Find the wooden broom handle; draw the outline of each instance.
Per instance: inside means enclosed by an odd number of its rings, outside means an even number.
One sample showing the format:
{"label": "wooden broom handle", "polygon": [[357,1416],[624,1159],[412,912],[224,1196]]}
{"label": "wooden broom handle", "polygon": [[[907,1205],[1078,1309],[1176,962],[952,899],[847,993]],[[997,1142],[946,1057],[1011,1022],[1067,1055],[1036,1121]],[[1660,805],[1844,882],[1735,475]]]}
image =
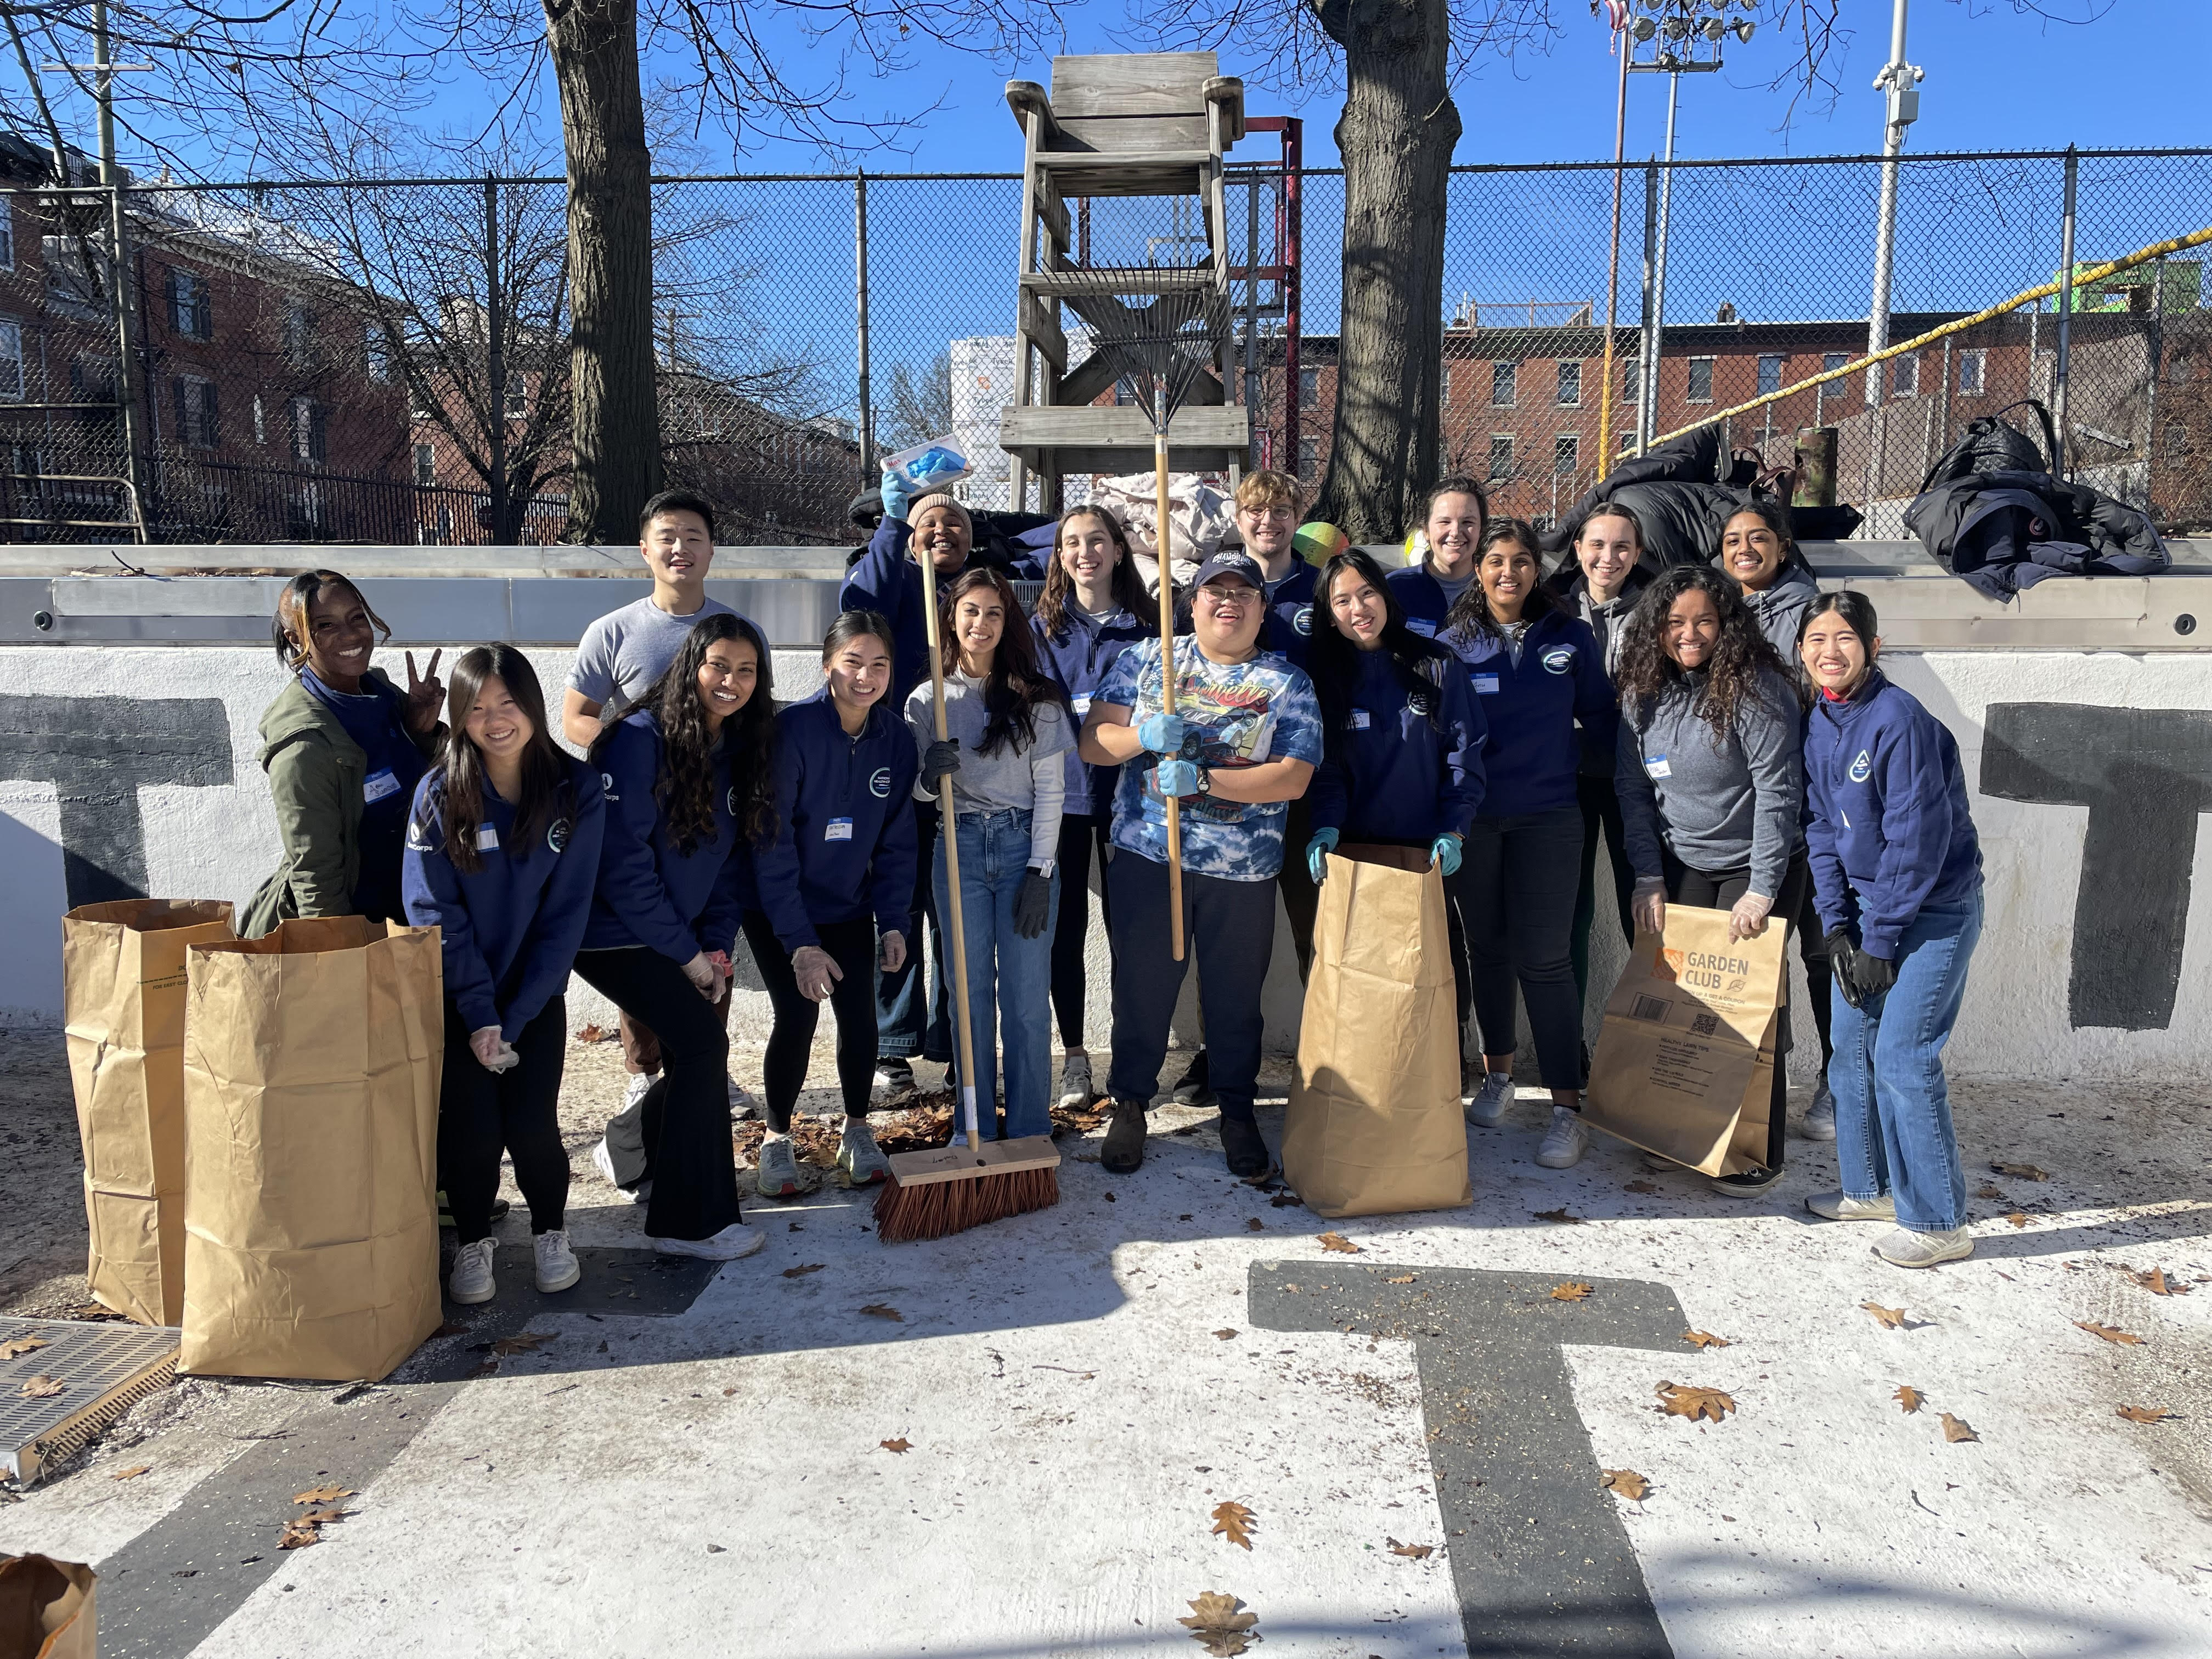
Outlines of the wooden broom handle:
{"label": "wooden broom handle", "polygon": [[[968,982],[957,839],[957,813],[952,776],[948,774],[939,781],[941,814],[940,830],[946,857],[951,924],[950,929],[962,1093],[970,1153],[980,1153],[981,1144]],[[918,541],[910,541],[921,580],[928,656],[933,693],[934,730],[939,743],[948,738],[945,684],[939,640],[939,607],[932,562]],[[921,942],[917,939],[909,947],[918,951]]]}
{"label": "wooden broom handle", "polygon": [[[1162,710],[1168,717],[1175,714],[1174,585],[1170,560],[1170,500],[1167,435],[1164,428],[1156,431],[1156,521],[1161,643]],[[1171,956],[1176,963],[1184,960],[1185,946],[1182,884],[1179,799],[1164,792],[1168,862]]]}

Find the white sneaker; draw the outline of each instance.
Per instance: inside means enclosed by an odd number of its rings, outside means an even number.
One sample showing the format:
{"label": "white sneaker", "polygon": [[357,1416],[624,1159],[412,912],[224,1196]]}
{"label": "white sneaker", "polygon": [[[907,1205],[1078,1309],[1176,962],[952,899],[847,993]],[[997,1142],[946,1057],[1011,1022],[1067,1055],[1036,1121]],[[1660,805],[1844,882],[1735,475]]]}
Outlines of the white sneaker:
{"label": "white sneaker", "polygon": [[580,1268],[570,1248],[566,1230],[555,1230],[533,1235],[537,1290],[546,1294],[571,1288],[580,1279]]}
{"label": "white sneaker", "polygon": [[1906,1268],[1924,1268],[1972,1255],[1974,1242],[1964,1227],[1947,1231],[1914,1232],[1899,1226],[1883,1235],[1874,1246],[1875,1253],[1890,1264]]}
{"label": "white sneaker", "polygon": [[1832,1142],[1836,1138],[1835,1115],[1836,1105],[1834,1097],[1824,1077],[1813,1100],[1800,1120],[1797,1130],[1798,1138],[1818,1141]]}
{"label": "white sneaker", "polygon": [[761,1106],[758,1098],[732,1078],[727,1079],[727,1098],[732,1117],[737,1121],[745,1121],[760,1116]]}
{"label": "white sneaker", "polygon": [[448,1291],[453,1302],[465,1304],[481,1304],[493,1299],[496,1292],[494,1263],[496,1242],[489,1237],[459,1247],[448,1282]]}
{"label": "white sneaker", "polygon": [[1827,1219],[1839,1221],[1893,1221],[1895,1218],[1894,1198],[1884,1194],[1868,1200],[1854,1198],[1840,1191],[1812,1194],[1805,1200],[1806,1206],[1811,1212]]}
{"label": "white sneaker", "polygon": [[1579,1112],[1569,1107],[1553,1106],[1551,1124],[1536,1155],[1536,1163],[1544,1168],[1560,1169],[1573,1167],[1583,1157],[1589,1144],[1589,1132]]}
{"label": "white sneaker", "polygon": [[624,1110],[635,1109],[654,1082],[658,1080],[658,1074],[636,1074],[630,1077],[626,1085],[624,1098]]}
{"label": "white sneaker", "polygon": [[1096,1097],[1091,1060],[1087,1052],[1068,1054],[1064,1061],[1059,1103],[1062,1110],[1079,1111],[1090,1109]]}
{"label": "white sneaker", "polygon": [[653,1183],[650,1179],[641,1182],[635,1188],[622,1187],[617,1180],[611,1153],[604,1138],[592,1147],[592,1160],[596,1171],[622,1196],[635,1204],[645,1204],[649,1198]]}
{"label": "white sneaker", "polygon": [[750,1256],[765,1246],[765,1235],[740,1220],[731,1224],[707,1239],[695,1240],[655,1237],[649,1239],[653,1249],[659,1254],[726,1261]]}
{"label": "white sneaker", "polygon": [[1481,1126],[1496,1126],[1515,1100],[1515,1090],[1510,1073],[1490,1073],[1486,1074],[1481,1086],[1464,1107],[1468,1121]]}

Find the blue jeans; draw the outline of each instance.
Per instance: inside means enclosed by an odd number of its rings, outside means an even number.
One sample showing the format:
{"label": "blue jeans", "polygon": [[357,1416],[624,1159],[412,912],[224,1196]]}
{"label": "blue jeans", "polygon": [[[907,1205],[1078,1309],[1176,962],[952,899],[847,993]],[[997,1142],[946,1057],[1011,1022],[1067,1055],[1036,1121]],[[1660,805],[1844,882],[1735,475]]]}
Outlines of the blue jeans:
{"label": "blue jeans", "polygon": [[[1051,1087],[1050,961],[1060,881],[1055,873],[1046,925],[1035,939],[1024,939],[1014,929],[1015,904],[1030,860],[1031,816],[1025,809],[957,815],[960,895],[979,1124],[984,1139],[995,1138],[997,1061],[995,1024],[1004,1017],[1006,1135],[1009,1138],[1049,1135]],[[933,883],[938,914],[950,923],[952,909],[942,837],[935,852]],[[965,1129],[964,1110],[956,1104],[955,1128]]]}
{"label": "blue jeans", "polygon": [[1854,1009],[1838,989],[1832,997],[1833,1049],[1827,1078],[1836,1101],[1837,1152],[1844,1193],[1863,1200],[1892,1194],[1899,1226],[1916,1232],[1949,1231],[1966,1224],[1966,1184],[1949,1109],[1941,1055],[1962,1003],[1970,959],[1982,927],[1984,902],[1979,890],[1965,904],[1923,908],[1899,939],[1895,986]]}
{"label": "blue jeans", "polygon": [[[905,933],[906,957],[899,970],[878,975],[877,987],[878,1057],[951,1061],[953,1051],[943,934],[938,922],[934,885],[930,874],[940,811],[934,801],[913,803],[917,828],[916,876],[908,927]],[[927,930],[926,971],[924,923]]]}

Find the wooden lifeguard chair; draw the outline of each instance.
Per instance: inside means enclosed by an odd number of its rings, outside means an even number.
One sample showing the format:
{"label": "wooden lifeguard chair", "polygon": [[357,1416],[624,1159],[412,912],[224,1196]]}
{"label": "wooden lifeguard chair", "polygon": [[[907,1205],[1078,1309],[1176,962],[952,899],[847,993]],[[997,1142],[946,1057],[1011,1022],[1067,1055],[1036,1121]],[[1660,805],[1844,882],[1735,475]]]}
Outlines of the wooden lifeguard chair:
{"label": "wooden lifeguard chair", "polygon": [[[1133,312],[1163,295],[1209,288],[1228,304],[1231,278],[1224,183],[1224,155],[1245,133],[1243,82],[1219,75],[1214,52],[1056,56],[1050,94],[1030,81],[1009,81],[1005,95],[1025,136],[1013,404],[1001,412],[1000,443],[1012,457],[1010,504],[1020,508],[1030,475],[1041,480],[1041,510],[1057,513],[1062,475],[1149,470],[1155,437],[1146,410],[1094,404],[1128,369],[1112,346],[1112,307]],[[1207,254],[1192,264],[1093,267],[1076,230],[1084,198],[1196,197]],[[1231,357],[1224,337],[1214,375],[1202,378],[1169,427],[1177,466],[1201,471],[1240,471],[1249,461],[1248,410],[1230,402]],[[1062,307],[1097,332],[1093,352],[1071,371]]]}

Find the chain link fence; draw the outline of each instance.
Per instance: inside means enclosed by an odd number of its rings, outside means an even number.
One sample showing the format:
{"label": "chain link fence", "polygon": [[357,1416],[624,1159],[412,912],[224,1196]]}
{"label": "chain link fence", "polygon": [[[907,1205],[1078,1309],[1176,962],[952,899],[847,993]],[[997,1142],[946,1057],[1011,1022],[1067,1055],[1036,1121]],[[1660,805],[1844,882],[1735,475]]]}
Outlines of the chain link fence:
{"label": "chain link fence", "polygon": [[[1621,173],[1611,379],[1604,372],[1616,180],[1610,164],[1455,168],[1449,186],[1440,395],[1444,466],[1491,479],[1498,510],[1547,520],[1566,510],[1620,453],[1724,412],[1726,442],[1771,467],[1813,458],[1802,485],[1862,510],[1866,536],[1893,537],[1927,468],[1976,419],[2034,397],[2064,415],[2067,467],[2180,530],[2212,524],[2212,316],[2197,252],[2176,253],[1965,326],[1961,319],[2061,276],[2071,174],[2073,264],[2084,270],[2212,223],[2212,151],[1917,156],[1901,160],[1889,341],[1927,340],[1873,371],[1791,390],[1867,354],[1880,158],[1633,164]],[[126,189],[122,280],[110,269],[104,191],[12,190],[0,252],[0,519],[22,540],[149,540],[493,544],[558,540],[567,526],[571,405],[567,237],[562,181],[473,179]],[[726,541],[849,543],[851,498],[873,483],[872,456],[954,432],[981,463],[964,489],[979,505],[1008,506],[997,413],[1011,399],[1018,174],[678,178],[654,186],[654,339],[665,473],[715,501]],[[1331,169],[1297,174],[1295,211],[1274,162],[1233,166],[1226,200],[1232,267],[1278,268],[1299,237],[1296,295],[1273,278],[1235,283],[1238,400],[1251,406],[1255,459],[1318,481],[1327,465],[1335,391],[1344,178]],[[1077,258],[1101,264],[1187,264],[1205,234],[1194,203],[1119,198],[1078,210]],[[1641,366],[1656,349],[1656,380],[1646,399]]]}

